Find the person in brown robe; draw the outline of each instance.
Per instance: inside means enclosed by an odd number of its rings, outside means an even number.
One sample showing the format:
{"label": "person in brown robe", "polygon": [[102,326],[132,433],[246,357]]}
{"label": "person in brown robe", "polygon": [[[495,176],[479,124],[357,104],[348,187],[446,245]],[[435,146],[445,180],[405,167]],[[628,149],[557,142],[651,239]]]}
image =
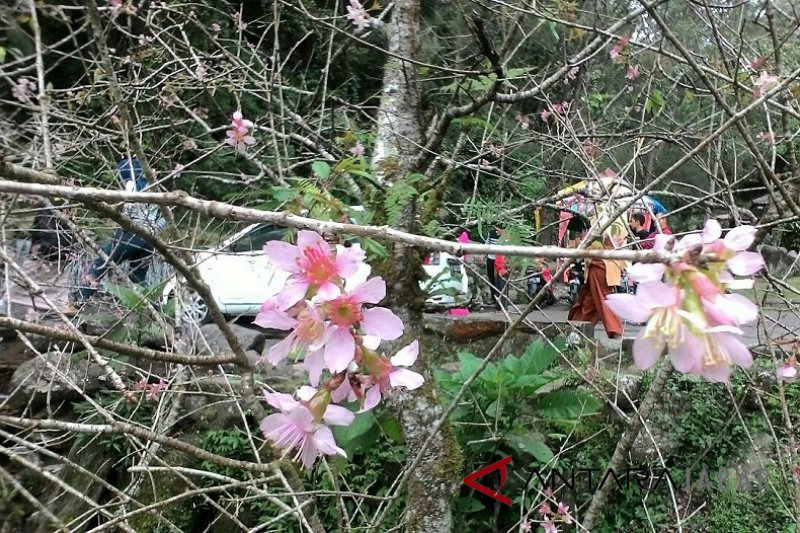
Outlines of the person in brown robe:
{"label": "person in brown robe", "polygon": [[[606,296],[614,291],[614,287],[620,284],[622,267],[617,261],[598,259],[587,259],[585,282],[579,294],[576,302],[571,308],[568,315],[568,320],[583,321],[589,322],[593,325],[602,320],[606,332],[609,338],[619,338],[622,334],[622,323],[619,317],[612,312],[605,302]],[[590,248],[604,248],[599,242],[595,242]]]}

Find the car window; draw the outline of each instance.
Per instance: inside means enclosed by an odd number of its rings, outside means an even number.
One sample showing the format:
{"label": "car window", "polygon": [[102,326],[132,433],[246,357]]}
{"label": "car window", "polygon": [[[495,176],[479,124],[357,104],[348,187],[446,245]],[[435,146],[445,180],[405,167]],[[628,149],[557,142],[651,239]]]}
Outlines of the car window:
{"label": "car window", "polygon": [[230,245],[229,250],[233,253],[242,253],[262,250],[266,242],[274,240],[282,240],[288,229],[277,226],[267,225],[259,227],[248,233]]}

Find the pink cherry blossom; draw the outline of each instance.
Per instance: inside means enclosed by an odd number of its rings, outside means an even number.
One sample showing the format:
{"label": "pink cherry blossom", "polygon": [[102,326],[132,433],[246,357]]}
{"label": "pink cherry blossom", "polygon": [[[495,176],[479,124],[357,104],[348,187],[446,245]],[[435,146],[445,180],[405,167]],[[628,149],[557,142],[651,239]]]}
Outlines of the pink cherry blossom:
{"label": "pink cherry blossom", "polygon": [[357,286],[351,291],[328,302],[326,306],[330,324],[326,334],[324,359],[326,366],[334,373],[344,370],[355,356],[356,341],[354,337],[354,328],[359,327],[367,335],[386,340],[392,340],[401,336],[404,330],[403,322],[391,310],[381,307],[362,308],[364,304],[376,304],[386,296],[386,285],[382,278],[375,277]]}
{"label": "pink cherry blossom", "polygon": [[766,71],[762,71],[758,79],[754,84],[753,96],[756,98],[760,98],[780,84],[780,77],[769,75]]}
{"label": "pink cherry blossom", "polygon": [[135,388],[138,390],[143,391],[147,389],[148,387],[148,380],[145,376],[136,383]]}
{"label": "pink cherry blossom", "polygon": [[622,47],[618,45],[615,45],[611,50],[609,53],[609,57],[612,61],[613,60],[617,59],[620,55],[621,50],[622,52]]}
{"label": "pink cherry blossom", "polygon": [[557,514],[561,516],[561,520],[567,525],[571,525],[572,519],[569,513],[569,506],[563,502],[559,502],[557,510]]}
{"label": "pink cherry blossom", "polygon": [[288,356],[306,356],[306,367],[316,370],[312,373],[312,384],[316,385],[321,369],[317,372],[318,355],[314,354],[323,347],[325,340],[325,323],[322,316],[316,306],[307,301],[295,318],[274,309],[263,310],[268,303],[263,304],[261,311],[254,322],[262,327],[273,329],[293,329],[287,337],[270,348],[266,358],[271,364],[276,365]]}
{"label": "pink cherry blossom", "polygon": [[304,298],[309,290],[317,292],[314,297],[318,302],[336,298],[341,292],[340,285],[343,279],[356,273],[365,256],[364,252],[357,248],[347,248],[338,253],[318,234],[312,231],[300,230],[297,237],[297,244],[293,245],[282,241],[269,241],[263,249],[269,260],[279,268],[292,274],[281,292],[276,298],[278,309],[285,310]]}
{"label": "pink cherry blossom", "polygon": [[147,396],[149,400],[158,400],[162,392],[166,390],[168,384],[161,379],[160,378],[158,383],[150,384]]}
{"label": "pink cherry blossom", "polygon": [[755,71],[758,70],[763,67],[767,60],[763,57],[758,57],[749,64],[750,68]]}
{"label": "pink cherry blossom", "polygon": [[395,387],[404,387],[408,390],[414,390],[420,387],[424,382],[423,376],[404,367],[411,367],[415,362],[419,353],[419,343],[415,340],[409,345],[398,351],[396,355],[388,359],[374,354],[366,355],[363,359],[364,364],[368,369],[373,383],[367,392],[363,411],[370,410],[380,402],[382,394]]}
{"label": "pink cherry blossom", "polygon": [[681,304],[683,300],[681,290],[674,286],[657,281],[638,284],[636,295],[624,294],[612,294],[606,297],[606,303],[613,312],[624,319],[636,323],[648,322],[633,342],[633,360],[639,368],[644,370],[653,366],[666,348],[675,368],[681,372],[688,372],[696,368],[699,355],[693,351],[697,341],[682,320]]}
{"label": "pink cherry blossom", "polygon": [[777,379],[788,383],[792,383],[796,381],[798,372],[797,373],[796,361],[796,357],[792,357],[777,369],[776,374]]}
{"label": "pink cherry blossom", "polygon": [[371,18],[359,0],[350,0],[350,4],[347,8],[347,12],[346,18],[356,25],[359,31],[363,31],[370,26],[370,18]]}
{"label": "pink cherry blossom", "polygon": [[363,156],[365,152],[365,148],[361,141],[357,141],[357,143],[350,149],[350,153],[357,157],[359,157]]}
{"label": "pink cherry blossom", "polygon": [[558,529],[552,520],[548,518],[543,521],[542,524],[545,533],[558,533]]}
{"label": "pink cherry blossom", "polygon": [[530,533],[533,531],[531,522],[527,519],[525,519],[521,522],[520,527],[520,532],[523,533]]}
{"label": "pink cherry blossom", "polygon": [[543,122],[548,122],[550,117],[552,113],[547,109],[544,110],[540,112],[540,117]]}
{"label": "pink cherry blossom", "polygon": [[214,33],[218,33],[221,31],[221,27],[220,24],[216,23],[212,23],[210,26],[211,31]]}
{"label": "pink cherry blossom", "polygon": [[311,468],[320,454],[329,455],[337,454],[347,458],[346,452],[337,446],[332,432],[325,423],[335,425],[350,425],[354,419],[354,414],[348,410],[330,403],[330,396],[326,391],[319,395],[315,389],[308,387],[298,391],[298,396],[307,400],[298,401],[288,394],[274,393],[265,394],[268,403],[281,412],[267,416],[261,423],[260,427],[266,438],[272,441],[275,446],[287,453],[297,448],[293,460],[300,460],[306,468]]}
{"label": "pink cherry blossom", "polygon": [[548,503],[546,502],[539,507],[538,513],[544,516],[548,516],[552,514],[552,510]]}
{"label": "pink cherry blossom", "polygon": [[700,345],[699,350],[702,355],[700,362],[689,372],[714,382],[728,382],[731,364],[735,364],[744,368],[749,368],[753,361],[749,349],[738,338],[744,333],[738,328],[731,326],[714,326],[703,329],[698,338]]}
{"label": "pink cherry blossom", "polygon": [[794,482],[796,483],[800,483],[800,466],[794,466],[792,470],[792,474]]}
{"label": "pink cherry blossom", "polygon": [[242,153],[246,150],[247,146],[254,144],[256,142],[255,138],[249,135],[249,129],[255,125],[249,120],[244,119],[240,110],[233,113],[233,119],[231,125],[231,129],[226,132],[227,138],[226,143],[234,147],[238,153]]}
{"label": "pink cherry blossom", "polygon": [[633,80],[637,79],[640,75],[640,67],[637,65],[632,66],[628,67],[625,77],[625,79],[629,80]]}

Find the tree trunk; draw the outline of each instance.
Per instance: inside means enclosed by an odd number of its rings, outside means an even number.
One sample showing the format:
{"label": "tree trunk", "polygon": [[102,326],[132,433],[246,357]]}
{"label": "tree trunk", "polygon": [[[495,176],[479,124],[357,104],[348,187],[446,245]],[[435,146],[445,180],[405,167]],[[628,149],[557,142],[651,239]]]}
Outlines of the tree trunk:
{"label": "tree trunk", "polygon": [[[397,0],[387,29],[390,55],[385,66],[382,98],[378,116],[378,127],[373,162],[378,170],[378,179],[387,186],[406,177],[412,170],[421,140],[419,113],[419,96],[416,65],[398,58],[417,59],[419,50],[419,20],[420,0]],[[405,530],[411,532],[452,531],[451,501],[462,474],[462,458],[449,427],[445,427],[424,452],[422,460],[408,478],[405,518]],[[422,258],[417,250],[406,245],[395,245],[386,272],[389,304],[406,324],[406,333],[389,351],[393,351],[422,337],[424,296],[420,287]],[[420,355],[415,367],[426,379],[425,385],[418,390],[397,394],[390,404],[397,410],[405,435],[409,464],[419,454],[425,441],[442,413],[428,366],[426,348],[421,344]],[[412,201],[405,208],[397,229],[413,232],[417,229],[417,203]]]}

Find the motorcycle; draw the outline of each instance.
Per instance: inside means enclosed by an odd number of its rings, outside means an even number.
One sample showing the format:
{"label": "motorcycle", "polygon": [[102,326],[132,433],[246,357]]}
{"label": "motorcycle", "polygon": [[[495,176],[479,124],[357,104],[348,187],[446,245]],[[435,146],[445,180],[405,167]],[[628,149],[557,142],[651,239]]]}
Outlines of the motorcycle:
{"label": "motorcycle", "polygon": [[582,287],[585,282],[584,266],[584,262],[582,259],[578,259],[571,264],[567,274],[569,287],[568,300],[573,305],[577,300]]}
{"label": "motorcycle", "polygon": [[[547,283],[552,277],[549,267],[531,266],[526,270],[527,286],[527,292],[531,300],[542,291]],[[540,306],[549,306],[555,304],[556,300],[552,287],[548,287],[543,297],[540,301]]]}
{"label": "motorcycle", "polygon": [[629,279],[627,273],[623,271],[621,276],[621,280],[619,285],[615,289],[615,293],[630,294],[635,294],[636,288],[636,283]]}

